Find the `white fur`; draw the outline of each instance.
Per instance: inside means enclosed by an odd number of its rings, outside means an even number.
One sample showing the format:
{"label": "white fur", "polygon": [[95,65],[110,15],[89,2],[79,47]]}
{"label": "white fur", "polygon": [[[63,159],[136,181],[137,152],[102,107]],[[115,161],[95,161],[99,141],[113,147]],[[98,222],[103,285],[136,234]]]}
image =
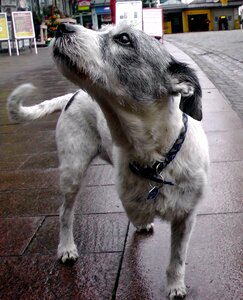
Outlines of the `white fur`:
{"label": "white fur", "polygon": [[[30,96],[33,92],[35,88],[32,84],[23,84],[16,88],[11,95],[7,104],[10,119],[14,121],[20,122],[22,121],[33,120],[44,117],[56,111],[60,111],[67,102],[71,98],[72,94],[68,94],[64,96],[54,98],[51,100],[47,100],[37,105],[29,107],[23,106],[21,105],[24,100]],[[21,95],[21,97],[18,96]]]}

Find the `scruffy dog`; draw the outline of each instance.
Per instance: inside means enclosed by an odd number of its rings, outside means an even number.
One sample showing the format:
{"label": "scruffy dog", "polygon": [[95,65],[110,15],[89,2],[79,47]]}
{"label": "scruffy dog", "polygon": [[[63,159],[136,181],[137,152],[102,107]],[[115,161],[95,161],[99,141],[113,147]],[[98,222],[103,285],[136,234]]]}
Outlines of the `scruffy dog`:
{"label": "scruffy dog", "polygon": [[25,107],[20,103],[28,94],[31,89],[30,85],[19,86],[8,99],[8,106],[10,117],[18,121],[36,119],[57,110],[63,109],[57,125],[56,135],[61,175],[61,188],[65,198],[60,213],[60,240],[58,248],[58,255],[63,262],[77,259],[78,255],[73,236],[73,210],[75,198],[78,192],[83,175],[93,157],[99,154],[114,164],[116,172],[116,184],[118,193],[129,219],[139,230],[144,229],[149,230],[153,228],[153,220],[156,215],[171,222],[171,252],[170,261],[167,271],[167,283],[169,299],[182,298],[187,294],[184,282],[186,252],[196,213],[196,208],[205,189],[209,159],[207,141],[200,122],[202,118],[201,99],[201,89],[196,75],[188,66],[175,60],[158,41],[142,32],[130,27],[113,27],[102,32],[94,32],[83,27],[63,24],[58,27],[56,39],[53,45],[53,57],[58,67],[63,74],[87,93],[81,90],[74,94],[53,99],[31,107]]}

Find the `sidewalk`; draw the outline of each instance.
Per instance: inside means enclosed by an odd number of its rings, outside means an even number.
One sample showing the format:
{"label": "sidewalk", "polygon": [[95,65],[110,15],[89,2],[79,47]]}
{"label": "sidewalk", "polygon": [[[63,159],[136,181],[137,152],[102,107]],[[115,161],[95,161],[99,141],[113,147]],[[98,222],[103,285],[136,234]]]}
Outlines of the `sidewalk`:
{"label": "sidewalk", "polygon": [[[56,251],[58,240],[58,209],[61,203],[61,195],[59,191],[59,176],[55,137],[55,127],[58,114],[29,124],[15,125],[9,123],[6,111],[6,98],[13,88],[22,83],[31,82],[37,86],[39,92],[28,104],[38,103],[40,99],[48,99],[77,89],[59,74],[51,62],[47,49],[39,49],[39,55],[23,53],[18,57],[0,56],[1,71],[0,76],[0,299],[69,299],[92,300],[114,299],[121,300],[156,300],[165,299],[165,271],[169,257],[169,242],[170,238],[169,225],[156,219],[154,233],[145,235],[136,234],[134,228],[128,221],[114,188],[114,174],[112,168],[99,159],[95,160],[87,173],[84,189],[80,192],[76,210],[75,235],[80,257],[74,266],[65,266],[56,261]],[[204,119],[203,124],[209,140],[211,159],[211,168],[208,192],[200,208],[197,222],[191,240],[187,259],[186,282],[188,289],[187,300],[230,300],[243,298],[243,289],[240,268],[242,260],[242,234],[243,216],[242,212],[243,190],[243,122],[231,108],[229,104],[194,62],[185,54],[171,44],[165,43],[169,51],[179,59],[190,64],[197,70],[203,90]]]}

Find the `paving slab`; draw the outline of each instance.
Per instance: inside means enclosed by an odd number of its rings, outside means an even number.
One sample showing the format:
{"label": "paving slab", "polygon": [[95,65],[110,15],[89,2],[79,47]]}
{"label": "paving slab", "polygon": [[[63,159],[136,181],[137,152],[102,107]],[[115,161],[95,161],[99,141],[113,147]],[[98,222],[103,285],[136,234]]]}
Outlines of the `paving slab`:
{"label": "paving slab", "polygon": [[81,212],[84,214],[97,213],[105,213],[120,212],[124,212],[124,209],[118,196],[116,189],[114,185],[101,185],[99,186],[88,186],[84,188],[80,192],[77,197],[77,206],[76,213]]}
{"label": "paving slab", "polygon": [[219,112],[232,111],[232,108],[227,99],[223,98],[221,93],[214,87],[215,88],[203,88],[202,91],[202,102],[204,115],[207,115],[208,112]]}
{"label": "paving slab", "polygon": [[[127,232],[128,220],[125,213],[110,213],[108,214],[101,214],[77,215],[76,214],[74,228],[74,235],[77,245],[79,253],[118,252],[122,252],[123,250],[126,234]],[[59,217],[47,217],[30,245],[26,251],[27,254],[34,254],[38,253],[43,254],[55,254],[57,249],[59,236]]]}
{"label": "paving slab", "polygon": [[243,212],[243,171],[243,161],[235,161],[233,162],[226,162],[212,163],[211,165],[209,177],[209,184],[207,188],[205,196],[199,207],[199,214],[207,214],[230,213]]}
{"label": "paving slab", "polygon": [[234,130],[229,130],[222,132],[215,131],[211,131],[207,132],[207,136],[210,146],[210,156],[211,162],[228,161],[226,162],[235,161],[242,161],[243,159],[243,129],[238,129]]}
{"label": "paving slab", "polygon": [[46,284],[53,268],[56,262],[56,257],[50,256],[40,256],[37,255],[33,256],[27,256],[5,257],[1,257],[0,262],[0,298],[9,300],[10,299],[22,299],[20,300],[29,299],[56,299],[48,289],[47,284]]}
{"label": "paving slab", "polygon": [[226,111],[222,112],[209,112],[206,114],[204,114],[204,118],[202,122],[204,129],[206,132],[211,131],[222,131],[233,130],[242,129],[242,121],[234,111]]}
{"label": "paving slab", "polygon": [[97,165],[95,166],[91,165],[87,171],[84,180],[85,185],[88,186],[110,185],[114,185],[115,181],[115,179],[114,170],[112,166],[108,165]]}
{"label": "paving slab", "polygon": [[0,218],[11,218],[32,216],[38,216],[59,215],[59,207],[61,206],[63,197],[59,190],[37,189],[25,189],[21,190],[17,189],[18,190],[11,190],[3,192],[0,192],[0,201],[1,205],[0,214]]}
{"label": "paving slab", "polygon": [[51,299],[90,299],[94,300],[107,299],[111,299],[113,289],[120,263],[121,253],[97,253],[95,254],[85,254],[75,265],[69,266],[65,266],[56,261],[56,256],[32,255],[17,257],[2,258],[0,262],[0,293],[1,299]]}
{"label": "paving slab", "polygon": [[[205,299],[209,300],[216,299],[241,299],[242,293],[241,268],[239,263],[242,257],[242,234],[241,230],[243,223],[243,219],[241,214],[233,214],[229,216],[224,214],[220,215],[199,216],[192,235],[186,265],[186,282],[188,293],[187,299]],[[120,279],[116,299],[122,300],[127,299],[131,300],[140,299],[152,300],[157,299],[166,299],[165,294],[165,286],[166,282],[165,273],[169,258],[170,229],[168,224],[156,219],[154,233],[144,236],[135,232],[134,226],[130,227]]]}
{"label": "paving slab", "polygon": [[56,169],[52,169],[48,170],[32,170],[16,171],[10,172],[12,171],[1,172],[0,191],[20,190],[25,189],[25,190],[43,188],[50,188],[54,189],[59,190],[59,171]]}
{"label": "paving slab", "polygon": [[35,169],[43,169],[58,168],[59,164],[58,156],[57,155],[57,151],[52,151],[54,152],[47,152],[34,154],[30,156],[28,156],[28,158],[19,168],[20,170]]}
{"label": "paving slab", "polygon": [[4,154],[0,156],[0,170],[3,171],[13,171],[18,169],[29,157],[29,155],[25,154],[21,155],[9,156]]}
{"label": "paving slab", "polygon": [[107,300],[111,299],[114,286],[119,268],[121,253],[97,253],[93,254],[82,255],[80,259],[74,266],[68,267],[58,264],[56,268],[52,272],[47,283],[48,289],[48,297],[53,294],[56,299],[90,299],[98,300],[102,299]]}
{"label": "paving slab", "polygon": [[[0,148],[0,151],[5,154],[2,156],[16,156],[16,155],[40,153],[47,152],[56,151],[55,132],[52,132],[48,131],[48,134],[44,135],[43,133],[39,135],[33,136],[33,135],[28,138],[24,136],[23,138],[21,134],[19,135],[14,135],[7,141],[6,137],[1,143]],[[39,143],[41,140],[41,148]],[[21,140],[22,137],[22,142]]]}
{"label": "paving slab", "polygon": [[0,256],[22,255],[34,236],[44,219],[45,218],[39,217],[18,217],[5,219],[0,218]]}

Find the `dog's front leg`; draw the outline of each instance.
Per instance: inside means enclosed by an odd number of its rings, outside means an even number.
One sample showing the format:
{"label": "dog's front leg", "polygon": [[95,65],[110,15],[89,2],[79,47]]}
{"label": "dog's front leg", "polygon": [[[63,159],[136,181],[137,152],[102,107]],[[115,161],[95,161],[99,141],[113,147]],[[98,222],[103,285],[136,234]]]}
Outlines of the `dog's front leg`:
{"label": "dog's front leg", "polygon": [[184,298],[186,295],[186,287],[184,282],[185,270],[185,264],[187,249],[195,218],[195,213],[187,215],[183,218],[178,219],[174,219],[171,224],[171,254],[170,261],[169,265],[167,269],[167,291],[169,299],[173,299]]}

